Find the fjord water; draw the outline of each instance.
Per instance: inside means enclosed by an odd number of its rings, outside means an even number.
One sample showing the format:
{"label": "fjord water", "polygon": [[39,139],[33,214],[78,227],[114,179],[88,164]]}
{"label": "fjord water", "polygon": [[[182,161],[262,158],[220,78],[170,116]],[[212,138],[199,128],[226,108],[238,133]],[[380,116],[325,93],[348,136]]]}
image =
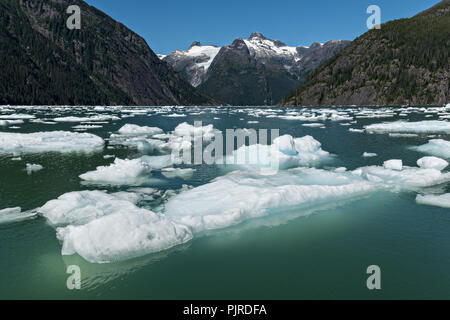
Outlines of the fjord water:
{"label": "fjord water", "polygon": [[[381,191],[347,202],[334,203],[310,209],[294,210],[249,221],[233,227],[208,233],[185,244],[160,253],[125,261],[106,264],[92,264],[77,256],[61,256],[61,245],[55,235],[55,229],[41,216],[24,221],[0,225],[0,298],[63,299],[79,298],[88,299],[318,299],[450,298],[450,210],[438,207],[417,205],[415,201],[417,192],[398,192]],[[416,161],[425,155],[409,148],[427,143],[430,138],[426,136],[393,137],[385,134],[368,134],[348,131],[349,126],[340,125],[349,121],[324,121],[325,128],[301,126],[306,122],[263,116],[264,108],[218,108],[170,108],[166,114],[150,112],[105,123],[89,132],[105,139],[127,123],[160,128],[169,133],[181,122],[202,121],[203,125],[212,124],[219,130],[242,128],[280,129],[280,133],[300,137],[310,135],[322,143],[322,148],[335,155],[332,166],[351,170],[368,165],[381,165],[388,159],[402,159],[406,166],[416,166]],[[102,151],[84,154],[51,152],[20,155],[22,161],[12,161],[13,154],[0,154],[0,209],[18,207],[27,210],[37,208],[67,192],[85,190],[122,191],[123,187],[85,185],[78,175],[113,162],[104,155],[114,155],[121,159],[138,157],[142,153],[131,148],[106,148]],[[150,186],[165,190],[178,190],[185,184],[195,187],[205,184],[224,173],[215,166],[200,165],[190,180],[160,178],[161,184]],[[56,130],[73,131],[73,123],[44,124],[27,122],[18,129],[0,126],[0,131],[25,133]],[[51,108],[34,111],[27,109],[16,111],[22,113],[32,113],[43,120],[57,116],[79,116],[87,111],[76,107],[52,112]],[[379,265],[382,273],[382,291],[368,291],[366,268],[371,265]],[[83,289],[71,291],[67,289],[68,265],[80,265]],[[369,124],[399,120],[398,112],[392,119],[360,119],[350,127],[360,129]],[[407,117],[408,121],[435,120],[438,115],[412,112]],[[24,170],[26,162],[40,164],[45,168],[30,175]],[[298,110],[270,108],[281,115]],[[377,153],[378,157],[362,158],[364,152]],[[439,186],[444,193],[449,191],[449,185]],[[174,112],[185,117],[167,117]],[[109,112],[120,116],[116,109]],[[447,141],[449,136],[439,135]]]}

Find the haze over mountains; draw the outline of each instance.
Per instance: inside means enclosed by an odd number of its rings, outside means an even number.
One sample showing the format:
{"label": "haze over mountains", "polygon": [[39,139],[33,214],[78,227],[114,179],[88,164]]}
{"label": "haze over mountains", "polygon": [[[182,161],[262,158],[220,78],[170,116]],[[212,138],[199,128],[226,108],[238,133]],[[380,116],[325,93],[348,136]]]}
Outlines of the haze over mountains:
{"label": "haze over mountains", "polygon": [[322,44],[315,42],[309,47],[302,46],[291,47],[278,40],[269,39],[260,33],[256,32],[247,39],[237,39],[230,45],[221,47],[211,46],[204,46],[198,42],[194,42],[187,51],[178,50],[167,56],[159,56],[179,72],[195,87],[220,101],[234,105],[270,105],[275,104],[292,91],[304,80],[309,73],[348,45],[351,41],[335,40]]}

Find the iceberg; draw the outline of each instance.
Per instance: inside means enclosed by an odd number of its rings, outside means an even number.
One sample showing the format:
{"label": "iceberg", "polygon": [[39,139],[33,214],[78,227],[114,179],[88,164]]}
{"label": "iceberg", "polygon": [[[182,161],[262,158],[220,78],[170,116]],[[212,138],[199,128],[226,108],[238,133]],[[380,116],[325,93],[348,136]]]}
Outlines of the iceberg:
{"label": "iceberg", "polygon": [[108,115],[95,115],[97,116],[85,117],[74,117],[76,116],[64,117],[54,118],[53,121],[58,122],[70,122],[68,123],[77,122],[90,122],[95,121],[93,122],[104,121],[113,121],[120,120],[120,118],[116,116]]}
{"label": "iceberg", "polygon": [[140,158],[131,160],[127,159],[123,160],[116,157],[115,162],[108,166],[98,166],[95,171],[91,171],[80,175],[79,177],[83,180],[93,183],[98,184],[125,185],[139,185],[145,182],[150,175],[151,175],[152,169],[151,165]]}
{"label": "iceberg", "polygon": [[272,145],[263,145],[259,144],[247,146],[243,146],[236,150],[225,158],[226,165],[237,165],[241,167],[252,169],[253,168],[264,168],[279,169],[283,170],[300,166],[313,166],[332,159],[332,155],[326,151],[322,150],[321,143],[310,136],[306,136],[301,138],[294,138],[288,134],[274,139]]}
{"label": "iceberg", "polygon": [[450,193],[446,193],[448,194],[438,195],[418,195],[416,198],[416,202],[419,204],[434,206],[436,206],[444,208],[450,208]]}
{"label": "iceberg", "polygon": [[449,164],[448,162],[442,159],[435,157],[423,157],[417,161],[417,163],[420,168],[429,169],[435,169],[441,171],[445,169]]}
{"label": "iceberg", "polygon": [[14,208],[9,208],[0,210],[0,224],[10,223],[15,222],[21,221],[35,216],[37,215],[37,212],[33,210],[22,212],[20,207],[16,207]]}
{"label": "iceberg", "polygon": [[188,227],[178,224],[148,210],[136,208],[134,210],[101,217],[83,225],[76,226],[70,225],[66,227],[57,229],[57,238],[63,242],[62,255],[69,255],[78,254],[86,260],[92,263],[107,263],[135,258],[149,254],[160,252],[185,243],[189,241],[193,238],[192,232]]}
{"label": "iceberg", "polygon": [[30,175],[35,172],[37,172],[43,169],[43,166],[38,164],[32,164],[28,163],[27,162],[25,171],[26,170],[28,175]]}
{"label": "iceberg", "polygon": [[22,120],[0,120],[0,126],[8,126],[13,125],[22,124],[25,122]]}
{"label": "iceberg", "polygon": [[375,153],[372,153],[364,152],[363,155],[364,158],[376,157],[379,156]]}
{"label": "iceberg", "polygon": [[69,255],[78,254],[89,262],[96,263],[105,263],[124,260],[169,249],[174,246],[188,242],[193,238],[192,233],[189,228],[169,220],[151,211],[136,207],[132,202],[123,200],[116,196],[99,191],[70,192],[61,196],[56,200],[50,201],[37,210],[55,226],[63,226],[57,228],[57,238],[63,242],[62,255]]}
{"label": "iceberg", "polygon": [[310,207],[316,205],[354,198],[368,193],[376,189],[374,185],[358,176],[348,173],[333,172],[311,168],[297,168],[284,171],[279,171],[276,175],[264,176],[251,171],[236,171],[216,179],[210,183],[181,193],[169,199],[165,206],[165,213],[167,217],[179,223],[189,226],[196,232],[202,232],[208,230],[225,228],[253,218],[262,217],[280,210],[292,208]]}
{"label": "iceberg", "polygon": [[120,128],[118,132],[123,135],[143,135],[152,136],[158,134],[162,134],[163,130],[159,128],[156,127],[140,126],[132,124],[127,124]]}
{"label": "iceberg", "polygon": [[403,169],[403,164],[402,160],[389,160],[384,162],[383,167],[386,169],[388,169],[400,171]]}
{"label": "iceberg", "polygon": [[450,141],[448,141],[441,139],[433,139],[435,140],[430,140],[427,144],[420,146],[416,147],[412,147],[412,149],[423,153],[429,154],[440,157],[448,159],[450,159]]}
{"label": "iceberg", "polygon": [[450,123],[445,121],[433,120],[428,121],[412,122],[401,121],[393,122],[389,122],[365,126],[366,131],[369,133],[417,133],[421,134],[436,133],[450,134]]}
{"label": "iceberg", "polygon": [[195,171],[195,169],[189,168],[184,169],[178,168],[167,168],[162,170],[162,174],[167,178],[171,179],[179,177],[185,180],[191,179]]}
{"label": "iceberg", "polygon": [[11,153],[20,153],[61,152],[91,152],[103,149],[104,143],[103,139],[95,135],[85,133],[81,133],[61,131],[53,131],[53,132],[19,133],[10,133],[0,132],[0,152]]}

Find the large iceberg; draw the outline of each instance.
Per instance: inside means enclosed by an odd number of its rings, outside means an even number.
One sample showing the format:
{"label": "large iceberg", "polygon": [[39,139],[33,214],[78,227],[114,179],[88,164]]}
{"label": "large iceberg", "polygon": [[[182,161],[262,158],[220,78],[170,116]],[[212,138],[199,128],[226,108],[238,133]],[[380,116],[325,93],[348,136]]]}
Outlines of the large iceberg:
{"label": "large iceberg", "polygon": [[189,228],[169,220],[151,211],[136,207],[133,203],[99,191],[83,191],[69,193],[49,202],[37,210],[42,214],[54,225],[68,225],[57,229],[57,238],[63,242],[62,255],[69,255],[78,254],[88,261],[94,263],[106,263],[128,259],[162,251],[191,240],[193,236]]}
{"label": "large iceberg", "polygon": [[84,133],[78,133],[62,131],[54,131],[52,132],[20,133],[10,133],[0,132],[0,152],[13,153],[18,153],[23,152],[28,153],[51,152],[74,152],[78,151],[83,152],[89,152],[103,149],[104,143],[103,139],[95,135]]}
{"label": "large iceberg", "polygon": [[223,228],[235,225],[252,218],[261,217],[277,211],[292,208],[305,207],[353,198],[368,193],[376,188],[373,184],[351,173],[340,173],[310,168],[298,168],[279,172],[275,175],[265,176],[249,171],[236,171],[216,179],[210,183],[182,193],[171,198],[165,206],[166,216],[178,222],[192,227],[195,232],[201,232],[207,230]]}

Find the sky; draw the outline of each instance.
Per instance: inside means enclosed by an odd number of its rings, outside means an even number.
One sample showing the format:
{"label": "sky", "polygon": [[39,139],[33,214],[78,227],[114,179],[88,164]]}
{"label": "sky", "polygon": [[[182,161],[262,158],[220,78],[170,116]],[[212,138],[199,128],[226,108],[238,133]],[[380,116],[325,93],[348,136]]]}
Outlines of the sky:
{"label": "sky", "polygon": [[309,1],[301,0],[223,0],[169,0],[86,0],[87,3],[94,6],[128,27],[143,37],[155,53],[166,54],[178,49],[186,50],[194,40],[206,45],[215,45],[219,46],[231,44],[236,38],[248,38],[252,32],[260,32],[269,38],[282,41],[290,46],[308,46],[315,41],[323,43],[329,40],[352,40],[367,31],[366,22],[370,15],[365,12],[370,5],[378,5],[381,9],[382,23],[396,19],[410,17],[436,4],[439,0],[316,0]]}

